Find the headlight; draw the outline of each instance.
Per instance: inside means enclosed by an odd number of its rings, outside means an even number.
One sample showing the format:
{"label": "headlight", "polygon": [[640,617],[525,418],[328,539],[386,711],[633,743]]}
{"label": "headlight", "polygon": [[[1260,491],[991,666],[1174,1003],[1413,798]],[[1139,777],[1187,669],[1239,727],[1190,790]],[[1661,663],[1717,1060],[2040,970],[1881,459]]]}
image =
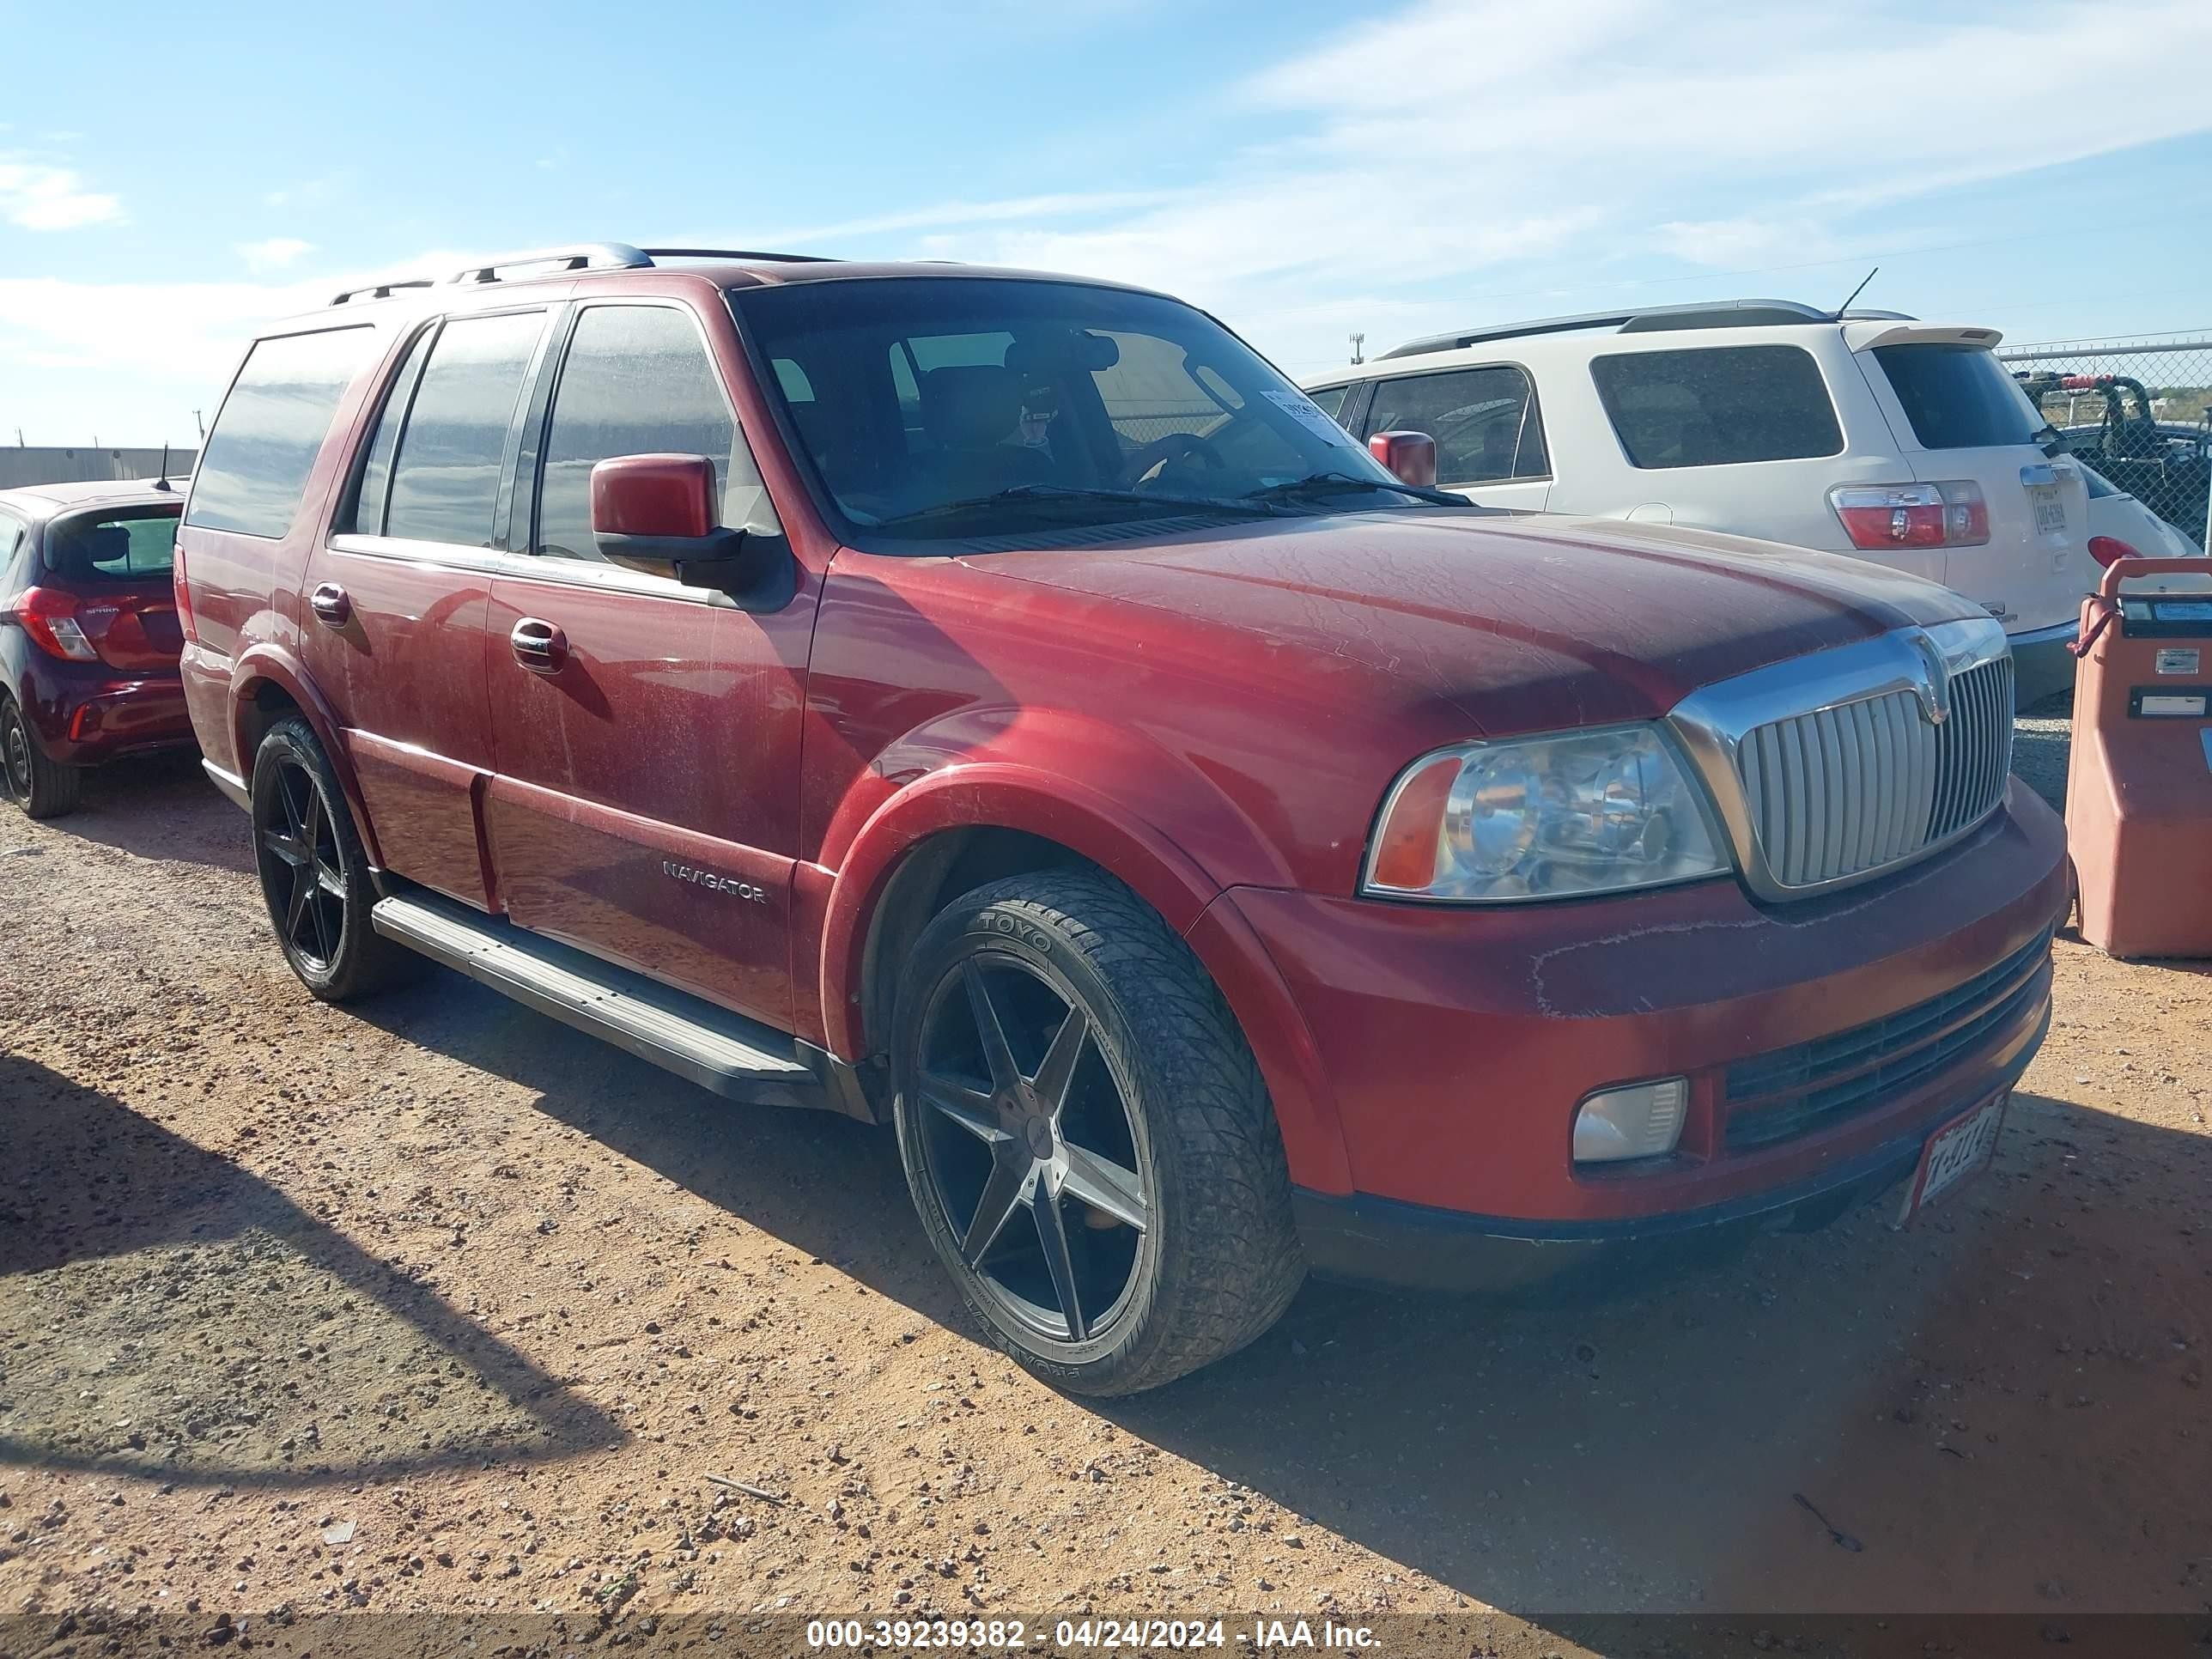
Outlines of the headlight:
{"label": "headlight", "polygon": [[1464,902],[1522,901],[1620,890],[1723,873],[1729,866],[1717,850],[1702,796],[1657,726],[1634,726],[1504,743],[1469,743],[1423,757],[1401,775],[1384,800],[1361,890],[1373,896]]}

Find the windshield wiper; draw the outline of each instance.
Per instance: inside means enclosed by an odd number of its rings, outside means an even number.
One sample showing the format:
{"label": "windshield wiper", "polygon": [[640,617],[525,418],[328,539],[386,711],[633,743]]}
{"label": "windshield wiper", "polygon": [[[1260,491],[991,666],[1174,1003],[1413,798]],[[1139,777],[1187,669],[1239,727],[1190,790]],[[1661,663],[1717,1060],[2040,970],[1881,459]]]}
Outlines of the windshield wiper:
{"label": "windshield wiper", "polygon": [[1427,503],[1466,507],[1473,505],[1465,498],[1452,493],[1407,484],[1395,479],[1363,478],[1342,472],[1323,471],[1297,480],[1267,486],[1248,493],[1244,500],[1285,500],[1299,496],[1342,493],[1347,489],[1375,489],[1393,491]]}
{"label": "windshield wiper", "polygon": [[2039,447],[2049,457],[2055,457],[2063,453],[2070,453],[2070,447],[2067,436],[2053,425],[2047,422],[2031,436],[2029,441]]}
{"label": "windshield wiper", "polygon": [[1004,504],[1067,502],[1105,502],[1188,510],[1197,509],[1247,516],[1256,511],[1269,511],[1266,503],[1250,498],[1237,499],[1180,497],[1128,489],[1031,483],[1014,486],[985,495],[926,506],[875,521],[879,527],[961,514]]}

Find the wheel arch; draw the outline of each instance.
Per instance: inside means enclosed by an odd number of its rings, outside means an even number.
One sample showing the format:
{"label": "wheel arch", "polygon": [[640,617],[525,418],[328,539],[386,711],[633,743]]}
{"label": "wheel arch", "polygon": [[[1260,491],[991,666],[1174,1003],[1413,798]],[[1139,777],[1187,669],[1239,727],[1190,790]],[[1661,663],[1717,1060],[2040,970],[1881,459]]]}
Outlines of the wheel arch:
{"label": "wheel arch", "polygon": [[380,866],[381,860],[373,826],[347,750],[340,740],[341,722],[296,659],[280,647],[265,643],[253,646],[239,658],[234,668],[230,685],[229,725],[241,775],[250,789],[256,755],[269,730],[279,720],[295,713],[306,720],[326,754],[337,777],[353,825],[372,866]]}
{"label": "wheel arch", "polygon": [[1338,1112],[1304,1018],[1258,938],[1223,899],[1223,889],[1181,847],[1117,803],[1063,776],[988,763],[947,768],[915,782],[884,803],[856,836],[831,889],[823,928],[819,991],[828,1049],[858,1064],[881,1054],[888,1046],[899,967],[909,945],[946,902],[993,878],[1048,868],[1092,867],[1127,886],[1182,938],[1221,993],[1266,1078],[1295,1180],[1323,1191],[1349,1191],[1349,1164]]}

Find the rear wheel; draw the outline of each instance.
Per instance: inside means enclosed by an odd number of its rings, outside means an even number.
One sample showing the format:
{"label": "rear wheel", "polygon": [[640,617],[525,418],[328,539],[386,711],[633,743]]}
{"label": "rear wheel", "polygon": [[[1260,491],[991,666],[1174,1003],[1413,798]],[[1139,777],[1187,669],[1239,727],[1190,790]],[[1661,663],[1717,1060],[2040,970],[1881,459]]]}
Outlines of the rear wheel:
{"label": "rear wheel", "polygon": [[288,960],[300,980],[319,998],[336,1003],[380,988],[420,970],[423,959],[375,933],[368,915],[374,899],[366,859],[330,761],[307,721],[295,715],[272,726],[256,754],[250,793],[256,863],[270,916]]}
{"label": "rear wheel", "polygon": [[924,931],[900,995],[894,1051],[898,1138],[909,1186],[934,1248],[996,1343],[1032,1370],[1077,1393],[1121,1395],[1158,1385],[1234,1352],[1273,1325],[1303,1281],[1284,1154],[1263,1082],[1235,1020],[1190,951],[1135,895],[1100,874],[1054,871],[995,883],[960,898]]}
{"label": "rear wheel", "polygon": [[31,819],[47,819],[74,811],[80,803],[83,769],[53,762],[44,754],[16,703],[10,698],[0,697],[0,781],[4,781],[6,791]]}

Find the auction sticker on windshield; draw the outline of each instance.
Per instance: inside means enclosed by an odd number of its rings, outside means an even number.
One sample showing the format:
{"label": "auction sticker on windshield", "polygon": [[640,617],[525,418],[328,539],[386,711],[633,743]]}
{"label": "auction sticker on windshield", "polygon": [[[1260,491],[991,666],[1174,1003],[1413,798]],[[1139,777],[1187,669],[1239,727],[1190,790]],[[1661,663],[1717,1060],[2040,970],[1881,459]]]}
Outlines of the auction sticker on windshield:
{"label": "auction sticker on windshield", "polygon": [[1910,1223],[1919,1212],[1986,1167],[1992,1158],[2009,1098],[2008,1089],[1949,1121],[1929,1138],[1894,1225],[1902,1228]]}

